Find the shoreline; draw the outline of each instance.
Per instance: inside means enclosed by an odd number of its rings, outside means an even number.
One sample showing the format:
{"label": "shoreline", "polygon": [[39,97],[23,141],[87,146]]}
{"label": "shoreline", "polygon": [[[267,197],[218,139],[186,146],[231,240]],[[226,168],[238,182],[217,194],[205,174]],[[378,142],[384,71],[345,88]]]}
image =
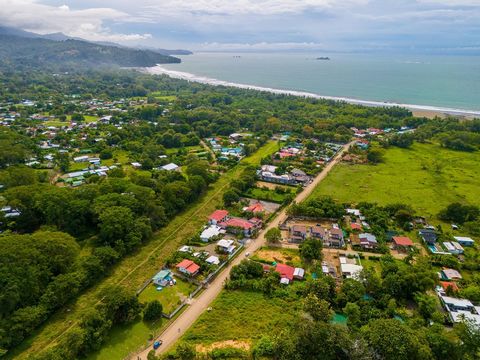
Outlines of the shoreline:
{"label": "shoreline", "polygon": [[411,110],[414,115],[428,118],[452,116],[457,116],[472,119],[476,117],[480,117],[480,111],[438,107],[426,105],[404,104],[399,103],[363,100],[345,97],[330,96],[317,94],[309,92],[292,90],[288,90],[265,87],[231,82],[203,76],[198,76],[191,73],[167,69],[160,65],[154,67],[142,68],[141,71],[154,75],[166,75],[175,78],[209,85],[218,86],[234,87],[242,89],[259,91],[282,95],[286,95],[346,102],[350,104],[377,107],[395,107],[393,106],[403,107]]}

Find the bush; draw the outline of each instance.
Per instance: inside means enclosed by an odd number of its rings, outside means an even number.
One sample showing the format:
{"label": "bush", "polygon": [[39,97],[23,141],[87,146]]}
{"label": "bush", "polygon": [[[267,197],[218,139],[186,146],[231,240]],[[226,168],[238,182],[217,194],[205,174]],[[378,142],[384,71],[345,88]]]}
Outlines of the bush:
{"label": "bush", "polygon": [[154,321],[160,319],[162,316],[163,311],[163,307],[161,303],[157,300],[155,300],[148,303],[143,313],[143,319],[146,321]]}

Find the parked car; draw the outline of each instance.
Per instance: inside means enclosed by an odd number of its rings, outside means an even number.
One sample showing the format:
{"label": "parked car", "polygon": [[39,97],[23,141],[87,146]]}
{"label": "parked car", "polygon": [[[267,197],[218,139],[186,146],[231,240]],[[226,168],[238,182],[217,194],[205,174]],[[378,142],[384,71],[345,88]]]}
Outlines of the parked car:
{"label": "parked car", "polygon": [[155,341],[153,345],[153,349],[157,350],[155,349],[157,349],[162,345],[163,341],[161,340],[157,341]]}

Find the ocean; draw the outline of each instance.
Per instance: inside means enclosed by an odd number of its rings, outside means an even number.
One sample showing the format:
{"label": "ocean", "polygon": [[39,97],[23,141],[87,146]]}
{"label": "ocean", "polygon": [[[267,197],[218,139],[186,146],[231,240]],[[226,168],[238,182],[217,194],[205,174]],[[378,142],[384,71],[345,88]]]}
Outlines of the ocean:
{"label": "ocean", "polygon": [[[198,53],[181,57],[182,64],[168,64],[148,69],[153,73],[164,73],[174,77],[211,84],[235,86],[305,96],[323,97],[376,106],[390,104],[397,104],[420,110],[480,115],[480,57],[458,56],[413,56],[351,54],[249,53]],[[331,60],[316,60],[322,56],[329,56]]]}

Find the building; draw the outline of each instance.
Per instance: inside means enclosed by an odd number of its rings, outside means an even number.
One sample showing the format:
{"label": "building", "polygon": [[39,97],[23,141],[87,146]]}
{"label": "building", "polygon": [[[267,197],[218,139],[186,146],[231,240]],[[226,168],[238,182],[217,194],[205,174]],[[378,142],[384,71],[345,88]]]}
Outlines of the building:
{"label": "building", "polygon": [[209,217],[209,224],[216,225],[219,223],[224,222],[228,219],[228,214],[229,214],[227,210],[215,210]]}
{"label": "building", "polygon": [[360,235],[359,233],[360,246],[364,249],[375,249],[378,247],[378,243],[375,235],[368,233],[361,233]]}
{"label": "building", "polygon": [[255,213],[263,213],[265,212],[265,208],[264,207],[259,200],[258,202],[252,204],[249,206],[244,208],[243,211],[248,212]]}
{"label": "building", "polygon": [[468,237],[454,236],[454,238],[460,245],[465,246],[474,246],[474,240]]}
{"label": "building", "polygon": [[210,226],[203,230],[201,234],[200,235],[200,239],[204,242],[208,242],[213,238],[225,233],[226,232],[222,228],[217,225],[210,225]]}
{"label": "building", "polygon": [[234,251],[236,247],[233,240],[229,240],[223,239],[219,241],[218,240],[217,245],[219,251],[228,254],[232,254]]}
{"label": "building", "polygon": [[294,271],[294,275],[293,273],[294,279],[300,280],[303,280],[305,275],[305,270],[302,268],[295,268]]}
{"label": "building", "polygon": [[283,284],[288,284],[293,281],[294,278],[295,268],[285,264],[276,264],[275,271],[279,273],[280,275],[280,282]]}
{"label": "building", "polygon": [[403,236],[393,236],[392,239],[394,246],[395,249],[399,251],[405,251],[410,249],[414,246],[413,242],[410,238]]}
{"label": "building", "polygon": [[344,235],[342,229],[338,228],[339,227],[335,227],[331,229],[330,228],[328,238],[325,244],[331,247],[342,247],[345,245],[344,240]]}
{"label": "building", "polygon": [[442,280],[452,281],[453,280],[458,280],[462,279],[462,277],[460,273],[457,270],[453,269],[443,268],[445,269],[442,269],[439,275]]}
{"label": "building", "polygon": [[227,220],[218,224],[220,227],[228,232],[235,234],[242,232],[245,237],[249,237],[255,234],[256,231],[260,228],[262,223],[260,219],[254,218],[247,220],[240,218],[228,218]]}
{"label": "building", "polygon": [[458,323],[467,320],[471,320],[475,324],[480,327],[480,306],[474,306],[469,300],[465,299],[451,297],[447,296],[445,292],[441,287],[437,287],[437,294],[443,306],[447,312],[451,321],[454,323]]}
{"label": "building", "polygon": [[173,163],[169,163],[169,164],[162,166],[161,169],[167,171],[175,171],[179,170],[179,166]]}
{"label": "building", "polygon": [[306,239],[307,235],[307,227],[303,225],[294,225],[290,227],[290,233],[289,242],[295,243],[299,243],[304,241]]}
{"label": "building", "polygon": [[220,260],[217,256],[211,255],[213,256],[209,256],[205,261],[209,264],[214,265],[218,265],[220,264]]}
{"label": "building", "polygon": [[198,274],[200,268],[201,267],[191,260],[187,259],[183,259],[180,263],[176,265],[177,270],[186,275],[192,277]]}
{"label": "building", "polygon": [[443,242],[443,247],[450,253],[456,255],[463,254],[464,250],[462,246],[457,242]]}
{"label": "building", "polygon": [[437,239],[437,234],[436,236],[435,230],[429,229],[422,229],[418,231],[420,236],[426,244],[432,245],[436,243]]}
{"label": "building", "polygon": [[172,280],[173,282],[173,276],[171,271],[167,269],[163,270],[162,270],[155,275],[152,279],[153,283],[156,285],[164,287],[168,285]]}
{"label": "building", "polygon": [[348,258],[342,257],[339,258],[340,262],[340,267],[342,275],[345,278],[349,278],[358,279],[359,275],[363,269],[363,266],[355,264],[349,263],[347,259]]}
{"label": "building", "polygon": [[325,240],[327,234],[325,229],[321,226],[317,226],[319,225],[315,226],[312,226],[310,229],[310,233],[312,238],[323,240]]}

